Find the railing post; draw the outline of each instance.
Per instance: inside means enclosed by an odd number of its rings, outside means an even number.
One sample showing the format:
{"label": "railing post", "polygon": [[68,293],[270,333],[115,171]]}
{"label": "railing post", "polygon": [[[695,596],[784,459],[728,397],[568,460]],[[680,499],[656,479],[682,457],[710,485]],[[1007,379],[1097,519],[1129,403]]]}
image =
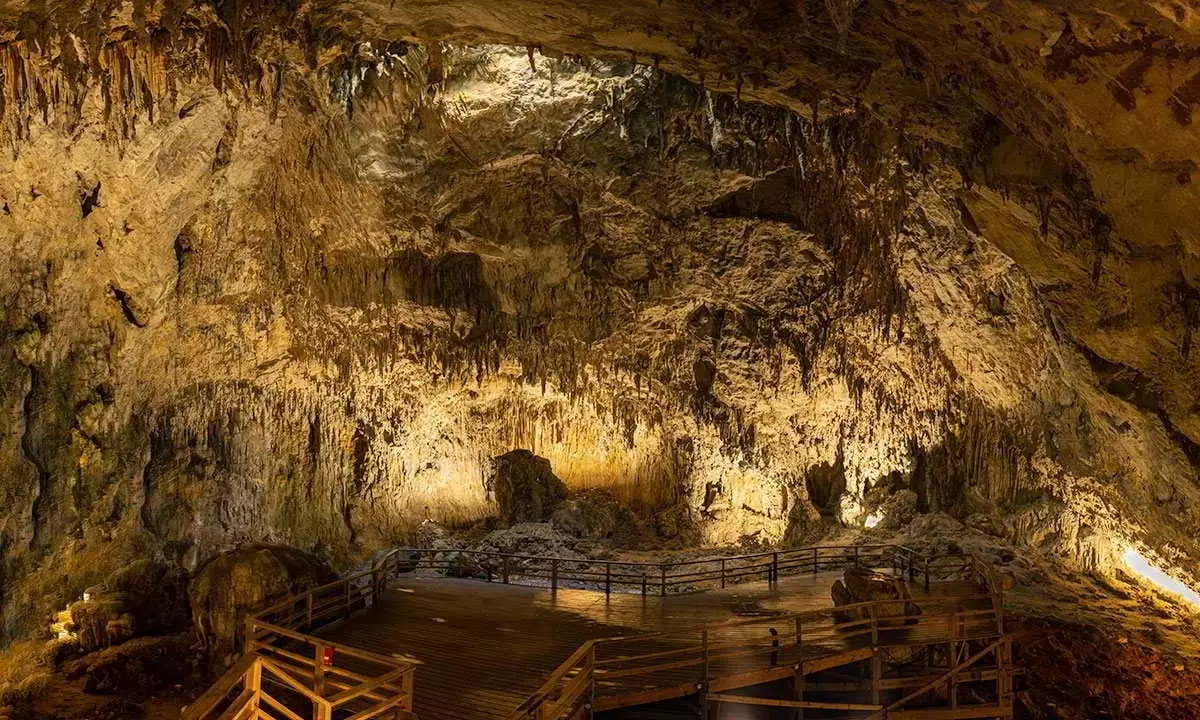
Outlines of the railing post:
{"label": "railing post", "polygon": [[661,578],[660,591],[661,596],[665,597],[667,588],[666,581],[667,566],[663,563],[660,567]]}
{"label": "railing post", "polygon": [[590,687],[589,692],[589,701],[587,707],[588,712],[587,716],[590,720],[594,718],[596,703],[596,697],[597,689],[595,673],[596,663],[596,647],[593,643],[589,651],[588,664],[588,671],[590,678],[589,683]]}
{"label": "railing post", "polygon": [[927,593],[930,589],[930,577],[929,558],[927,555],[924,559],[924,588]]}
{"label": "railing post", "polygon": [[552,592],[557,592],[558,576],[558,559],[551,559],[551,576]]}
{"label": "railing post", "polygon": [[349,618],[351,614],[351,596],[352,584],[348,579],[345,583],[345,595],[344,599],[345,603],[345,617]]}
{"label": "railing post", "polygon": [[647,594],[647,575],[643,570],[642,577],[642,593],[643,599]]}
{"label": "railing post", "polygon": [[779,580],[779,552],[773,552],[771,573],[772,577],[772,582],[777,584]]}
{"label": "railing post", "polygon": [[[872,704],[877,705],[881,705],[881,691],[882,667],[882,657],[879,649],[876,645],[872,656],[871,667],[872,678],[871,682]],[[886,718],[886,709],[884,712],[884,718]]]}
{"label": "railing post", "polygon": [[261,661],[255,660],[245,675],[245,689],[252,694],[251,704],[254,709],[258,708],[260,704],[262,680],[262,666]]}
{"label": "railing post", "polygon": [[812,548],[813,575],[818,574],[819,566],[818,547]]}
{"label": "railing post", "polygon": [[872,639],[872,647],[878,650],[879,642],[879,632],[877,608],[875,604],[868,605],[870,614]]}
{"label": "railing post", "polygon": [[[957,640],[959,633],[957,608],[951,611],[950,620],[950,633],[948,671],[953,671],[958,663],[958,645]],[[957,708],[958,704],[956,676],[952,674],[947,678],[947,691],[951,708]]]}
{"label": "railing post", "polygon": [[314,621],[313,614],[314,597],[312,591],[307,594],[307,625],[310,629]]}
{"label": "railing post", "polygon": [[1013,691],[1011,645],[1011,639],[1004,638],[997,652],[997,664],[998,668],[997,691],[1001,707],[1012,709],[1013,701]]}
{"label": "railing post", "polygon": [[243,640],[243,652],[250,652],[253,647],[255,628],[253,616],[247,616],[242,624],[244,637]]}
{"label": "railing post", "polygon": [[509,558],[506,554],[502,558],[502,562],[503,584],[509,584],[510,568]]}
{"label": "railing post", "polygon": [[412,712],[414,704],[414,695],[415,683],[414,670],[411,665],[407,671],[402,675],[400,687],[403,699],[397,709]]}
{"label": "railing post", "polygon": [[333,720],[332,708],[329,702],[324,700],[322,700],[315,703],[316,716],[315,720]]}
{"label": "railing post", "polygon": [[605,592],[606,596],[611,595],[611,563],[607,562],[605,564]]}
{"label": "railing post", "polygon": [[325,690],[325,659],[324,646],[318,643],[314,643],[314,692],[319,696],[324,696]]}
{"label": "railing post", "polygon": [[720,586],[723,590],[726,586],[726,562],[725,558],[721,558],[720,563]]}

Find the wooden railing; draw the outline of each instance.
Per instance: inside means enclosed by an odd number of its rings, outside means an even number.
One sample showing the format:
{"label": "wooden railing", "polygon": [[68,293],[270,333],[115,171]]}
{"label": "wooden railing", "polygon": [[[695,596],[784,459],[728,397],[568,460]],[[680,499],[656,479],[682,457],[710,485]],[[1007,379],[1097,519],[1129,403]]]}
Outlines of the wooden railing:
{"label": "wooden railing", "polygon": [[183,720],[332,720],[334,716],[365,720],[400,717],[412,711],[415,664],[324,640],[304,633],[346,618],[357,611],[374,606],[400,569],[399,551],[391,551],[369,569],[290,597],[245,620],[245,654],[200,698],[184,710]]}
{"label": "wooden railing", "polygon": [[[814,547],[674,562],[637,562],[537,556],[474,550],[397,548],[384,556],[370,569],[286,598],[245,621],[245,655],[204,695],[184,711],[183,720],[331,720],[336,715],[361,720],[412,713],[415,664],[326,641],[308,633],[379,603],[390,581],[401,574],[420,569],[496,582],[548,584],[553,590],[573,584],[588,588],[665,595],[758,580],[778,581],[781,577],[861,566],[890,569],[912,579],[923,577],[925,586],[945,577],[966,575],[982,586],[987,581],[969,555],[928,557],[898,545],[850,545]],[[730,628],[780,622],[778,618],[704,628],[690,643],[664,634],[590,641],[563,663],[513,717],[549,720],[581,717],[582,708],[604,706],[604,692],[597,697],[597,678],[604,682],[702,666],[703,676],[683,683],[690,688],[709,688],[712,664],[766,653],[776,660],[790,648],[816,642],[816,626],[802,633],[808,615],[786,616],[795,622],[794,644],[785,644],[775,636],[767,646],[713,641],[712,634],[730,632]],[[630,648],[633,642],[667,642],[671,648],[632,656],[607,657],[610,647]],[[824,632],[836,632],[843,642],[879,628],[874,625],[856,630],[856,622],[825,624]],[[670,662],[630,667],[611,667],[615,664],[666,657]],[[952,623],[972,622],[970,614],[951,614]],[[854,611],[854,605],[823,613]],[[667,693],[679,692],[679,688],[667,684]],[[931,618],[917,620],[929,628]],[[1002,627],[1002,615],[996,612],[997,623]]]}
{"label": "wooden railing", "polygon": [[430,549],[404,548],[399,551],[405,568],[431,570],[449,576],[515,584],[531,582],[548,585],[553,589],[573,586],[610,592],[619,591],[663,595],[722,587],[746,581],[765,580],[773,582],[784,576],[818,573],[825,570],[840,570],[852,565],[889,569],[912,578],[924,575],[928,586],[930,573],[939,570],[928,558],[907,547],[895,545],[847,545],[813,547],[674,562],[640,562],[526,555],[463,549]]}
{"label": "wooden railing", "polygon": [[[909,613],[910,606],[900,601],[875,601],[808,612],[730,622],[689,630],[589,641],[553,672],[547,680],[508,720],[578,720],[595,712],[698,694],[704,703],[723,702],[793,708],[871,712],[871,718],[902,717],[901,708],[933,690],[947,686],[953,706],[958,708],[957,677],[989,655],[996,658],[995,668],[971,673],[972,681],[996,681],[996,718],[1011,714],[1011,671],[1003,625],[1002,598],[991,593],[972,596],[921,598],[921,613]],[[872,701],[859,704],[767,699],[725,694],[729,690],[797,677],[846,664],[866,662],[871,666],[870,677],[859,687]],[[889,653],[932,647],[945,648],[946,674],[884,678],[882,657]],[[886,706],[882,701],[883,692],[918,686],[918,690]],[[965,660],[960,658],[964,648],[974,648],[985,647]]]}

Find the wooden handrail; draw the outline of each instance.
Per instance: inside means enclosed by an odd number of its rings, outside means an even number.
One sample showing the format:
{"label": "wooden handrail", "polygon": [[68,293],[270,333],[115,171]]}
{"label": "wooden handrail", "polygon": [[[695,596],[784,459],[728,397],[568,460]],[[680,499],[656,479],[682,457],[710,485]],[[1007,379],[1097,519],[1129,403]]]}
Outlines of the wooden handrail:
{"label": "wooden handrail", "polygon": [[870,716],[865,720],[882,720],[886,718],[886,712],[899,709],[912,700],[932,690],[978,662],[988,654],[996,651],[1004,640],[997,640],[963,662],[956,665],[940,676]]}
{"label": "wooden handrail", "polygon": [[[398,709],[407,711],[412,709],[414,663],[331,642],[299,631],[340,619],[376,600],[398,564],[398,548],[385,554],[366,571],[359,572],[288,597],[245,619],[246,641],[244,656],[184,713],[184,720],[211,720],[241,682],[244,695],[254,708],[263,702],[286,717],[300,717],[262,688],[261,678],[264,673],[312,703],[317,720],[332,720],[334,711],[355,702],[358,709],[351,717],[357,720],[380,718]],[[383,669],[372,677],[325,664],[325,649],[333,650],[334,656],[345,656],[368,662]],[[313,659],[275,646],[270,639],[301,643],[313,649]],[[356,685],[330,679],[326,675],[347,678]],[[338,692],[332,697],[326,695],[327,686]],[[275,619],[282,612],[285,619]],[[256,712],[250,718],[263,716]]]}
{"label": "wooden handrail", "polygon": [[[936,612],[893,616],[883,612],[909,600],[895,599],[871,601],[767,617],[730,620],[723,623],[637,635],[620,636],[590,640],[556,668],[543,685],[510,716],[510,720],[557,720],[563,711],[578,708],[580,688],[591,687],[594,695],[597,677],[609,681],[624,677],[636,677],[689,667],[702,666],[702,680],[696,687],[702,694],[708,683],[710,661],[769,654],[773,664],[779,652],[804,647],[806,637],[809,643],[827,642],[830,637],[844,638],[871,635],[870,646],[862,649],[878,669],[880,651],[893,647],[888,641],[880,642],[883,633],[920,626],[940,628],[933,637],[905,639],[904,645],[931,645],[953,640],[1001,638],[988,646],[991,651],[1003,640],[1003,613],[998,593],[952,596],[932,596],[921,600],[923,608],[942,608]],[[694,638],[699,631],[701,643],[663,651],[620,656],[604,660],[595,660],[596,649],[625,642],[684,636]],[[795,642],[779,643],[773,639],[769,644],[751,639],[712,644],[710,634],[758,625],[787,626],[795,624]],[[894,546],[897,552],[905,554],[909,572],[925,571],[927,583],[932,560],[902,546]],[[802,557],[814,565],[820,563],[820,549],[807,548],[779,553]],[[973,632],[969,638],[960,633],[965,622],[977,627],[989,622],[997,632]],[[963,555],[963,569],[970,569],[975,579],[986,579],[971,556]],[[771,573],[777,576],[780,564],[775,553],[763,553],[743,558],[771,558]],[[836,622],[836,614],[865,612],[865,619]],[[682,563],[690,565],[721,560],[722,570],[728,570],[728,557]],[[966,609],[971,602],[991,601],[991,608]],[[874,559],[860,551],[854,556],[858,561]],[[666,586],[666,564],[648,564],[661,569]],[[976,656],[949,675],[979,661]],[[858,709],[882,710],[882,705],[862,706]],[[661,661],[648,665],[637,665],[648,660]],[[584,656],[592,660],[581,669]],[[886,551],[877,556],[882,560],[888,560]],[[798,708],[807,703],[787,703]],[[883,623],[905,623],[891,627]]]}
{"label": "wooden handrail", "polygon": [[[246,658],[253,658],[244,672],[229,672],[193,706],[198,708],[187,720],[205,720],[212,708],[224,702],[248,674],[266,669],[273,675],[286,674],[284,682],[320,706],[318,716],[330,714],[335,704],[367,699],[380,700],[377,705],[352,716],[366,720],[385,708],[411,709],[413,664],[321,639],[304,633],[376,602],[390,579],[401,572],[402,563],[450,571],[458,558],[484,558],[489,582],[495,572],[508,583],[513,575],[549,578],[555,591],[561,580],[602,583],[607,593],[615,585],[640,586],[642,593],[674,591],[701,583],[734,580],[758,576],[775,583],[783,572],[814,572],[853,563],[898,570],[912,577],[924,571],[927,584],[939,561],[903,545],[875,544],[871,545],[828,545],[672,562],[620,561],[531,555],[484,550],[396,548],[384,554],[370,568],[283,599],[247,620]],[[542,713],[579,708],[585,692],[595,693],[596,648],[636,637],[642,639],[678,634],[679,630],[642,635],[607,638],[586,642],[555,670],[513,717],[546,717]],[[830,613],[864,611],[899,601],[889,599],[766,618],[754,618],[701,627],[705,668],[713,650],[751,646],[707,642],[708,633],[763,623],[823,621],[806,633],[842,632],[845,636],[880,632],[877,621],[828,622]],[[373,677],[321,665],[323,648],[331,648],[336,655],[362,659],[385,669]],[[284,639],[312,646],[317,661],[286,651],[271,644]],[[986,580],[971,556],[963,554],[961,567]],[[272,652],[301,662],[291,670],[271,659]],[[962,611],[961,616],[982,618],[997,615],[997,610]],[[306,680],[290,673],[301,666],[312,669]],[[928,602],[967,601],[973,598],[930,598]],[[327,679],[326,674],[343,676],[358,685]],[[327,684],[340,692],[330,697],[323,693]],[[767,646],[750,652],[767,652],[782,646]],[[414,556],[410,561],[400,561],[402,552]],[[887,619],[909,620],[908,616]]]}
{"label": "wooden handrail", "polygon": [[580,646],[571,656],[557,667],[543,684],[523,703],[513,712],[513,717],[521,717],[529,714],[555,690],[558,684],[571,670],[582,662],[592,651],[595,644],[591,641],[587,641]]}
{"label": "wooden handrail", "polygon": [[252,655],[244,655],[223,674],[214,684],[192,703],[185,708],[181,716],[182,720],[197,720],[203,717],[205,712],[223,702],[242,680],[257,659]]}

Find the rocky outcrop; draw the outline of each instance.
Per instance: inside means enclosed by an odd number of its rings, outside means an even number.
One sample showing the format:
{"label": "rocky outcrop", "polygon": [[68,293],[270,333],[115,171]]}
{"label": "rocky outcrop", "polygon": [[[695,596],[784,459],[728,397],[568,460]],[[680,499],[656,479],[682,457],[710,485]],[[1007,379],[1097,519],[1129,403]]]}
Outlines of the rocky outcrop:
{"label": "rocky outcrop", "polygon": [[280,546],[253,545],[222,553],[206,561],[192,579],[189,588],[190,604],[196,632],[211,658],[218,659],[240,650],[245,618],[283,599],[338,579],[325,563],[298,549]]}
{"label": "rocky outcrop", "polygon": [[566,497],[566,486],[553,472],[549,460],[522,449],[509,452],[492,459],[492,470],[488,483],[498,505],[500,516],[509,524],[537,522],[548,520],[555,509]]}
{"label": "rocky outcrop", "polygon": [[79,647],[84,653],[94,651],[120,644],[134,637],[136,633],[136,621],[124,596],[113,593],[102,593],[94,597],[89,597],[71,604],[68,609],[70,620],[70,629],[77,634]]}
{"label": "rocky outcrop", "polygon": [[56,637],[70,641],[74,652],[88,653],[120,644],[135,637],[165,635],[187,629],[190,618],[187,594],[187,577],[177,569],[162,563],[149,560],[139,560],[121,568],[109,576],[104,583],[88,588],[81,599],[71,603],[51,628]]}
{"label": "rocky outcrop", "polygon": [[560,504],[553,512],[550,519],[555,529],[577,538],[595,541],[608,541],[620,548],[633,548],[638,546],[643,530],[643,525],[637,516],[610,492],[602,490],[591,490],[574,494]]}
{"label": "rocky outcrop", "polygon": [[854,607],[834,611],[834,617],[839,622],[849,622],[859,620],[877,619],[880,625],[887,627],[914,624],[921,611],[919,605],[913,601],[904,580],[865,568],[853,567],[847,569],[840,580],[835,581],[831,588],[831,595],[835,608],[856,605],[860,603],[881,603],[870,608]]}
{"label": "rocky outcrop", "polygon": [[191,648],[191,639],[182,634],[165,636],[138,638],[114,647],[105,649],[68,663],[63,668],[64,674],[70,679],[82,678],[85,692],[103,694],[121,692],[136,694],[140,696],[161,691],[190,676],[198,670],[197,657]]}
{"label": "rocky outcrop", "polygon": [[105,585],[108,590],[124,598],[124,603],[133,617],[137,634],[154,636],[173,634],[187,629],[191,621],[188,593],[188,577],[176,567],[150,560],[138,560],[120,569],[111,575]]}

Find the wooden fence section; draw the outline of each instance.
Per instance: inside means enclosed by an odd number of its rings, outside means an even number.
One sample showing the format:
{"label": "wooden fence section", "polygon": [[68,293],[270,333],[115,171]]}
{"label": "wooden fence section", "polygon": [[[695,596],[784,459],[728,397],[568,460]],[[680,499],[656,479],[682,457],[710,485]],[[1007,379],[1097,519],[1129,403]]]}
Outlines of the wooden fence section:
{"label": "wooden fence section", "polygon": [[401,549],[401,566],[413,570],[428,570],[459,578],[474,578],[491,582],[548,584],[552,589],[570,586],[598,589],[608,593],[615,591],[662,595],[711,589],[748,581],[776,581],[783,576],[843,569],[851,565],[890,569],[909,578],[923,577],[925,586],[947,576],[978,573],[969,555],[949,555],[930,558],[904,546],[892,545],[846,545],[813,547],[676,562],[639,562],[539,556],[461,549]]}
{"label": "wooden fence section", "polygon": [[400,571],[398,551],[391,551],[368,571],[358,573],[288,598],[245,620],[245,654],[200,698],[183,712],[182,720],[331,720],[335,717],[360,720],[408,718],[413,706],[415,664],[330,642],[304,633],[340,620],[381,600],[388,583]]}
{"label": "wooden fence section", "polygon": [[[1011,649],[1003,628],[1002,598],[994,593],[974,596],[923,598],[919,614],[900,601],[878,601],[817,611],[719,624],[688,631],[599,640],[586,643],[548,678],[545,684],[510,716],[510,720],[579,720],[595,712],[696,695],[705,703],[730,703],[867,713],[869,719],[925,718],[1012,717]],[[859,683],[807,684],[806,677],[851,663],[869,666],[869,678]],[[780,680],[791,680],[796,690],[793,701],[732,694],[728,692]],[[995,683],[992,701],[960,706],[958,686],[967,682]],[[863,703],[825,702],[803,699],[806,685],[810,691],[857,691],[871,700]],[[891,662],[915,657],[936,658],[935,672],[886,674]],[[913,688],[912,692],[886,702],[888,697]]]}
{"label": "wooden fence section", "polygon": [[[381,602],[390,580],[421,569],[493,582],[546,584],[553,589],[570,584],[597,589],[662,595],[703,590],[754,580],[778,581],[779,577],[862,566],[887,569],[911,579],[922,578],[925,585],[964,576],[987,588],[986,578],[968,555],[926,556],[896,544],[815,547],[675,562],[635,562],[537,556],[458,549],[395,549],[367,570],[285,599],[245,621],[245,655],[203,696],[183,713],[184,720],[362,720],[413,717],[414,664],[331,642],[306,634]],[[801,677],[841,664],[871,660],[878,665],[882,653],[898,647],[946,646],[948,674],[913,697],[925,696],[943,685],[953,686],[964,676],[948,661],[990,634],[976,635],[978,625],[991,623],[1003,630],[998,593],[990,609],[958,607],[951,611],[905,618],[892,601],[826,610],[823,615],[803,614],[701,628],[696,635],[662,634],[588,642],[562,664],[512,718],[523,720],[579,720],[595,711],[696,694],[707,701],[748,702],[723,699],[724,691],[791,676]],[[872,693],[908,686],[876,676]],[[921,604],[963,602],[962,598],[925,598]],[[982,675],[1000,682],[1012,675],[985,669]],[[837,613],[867,613],[862,619],[837,621]],[[893,646],[879,641],[904,632],[903,642]],[[775,627],[785,620],[794,624],[790,629]]]}

